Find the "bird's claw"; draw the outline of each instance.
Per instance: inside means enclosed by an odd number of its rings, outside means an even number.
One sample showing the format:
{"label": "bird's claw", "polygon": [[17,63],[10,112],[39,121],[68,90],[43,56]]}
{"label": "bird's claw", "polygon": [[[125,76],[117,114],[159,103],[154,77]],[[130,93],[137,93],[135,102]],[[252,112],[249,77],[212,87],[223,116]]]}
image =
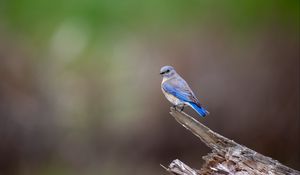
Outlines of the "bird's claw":
{"label": "bird's claw", "polygon": [[174,105],[173,104],[173,108],[178,111],[182,112],[184,110],[184,106],[181,107]]}

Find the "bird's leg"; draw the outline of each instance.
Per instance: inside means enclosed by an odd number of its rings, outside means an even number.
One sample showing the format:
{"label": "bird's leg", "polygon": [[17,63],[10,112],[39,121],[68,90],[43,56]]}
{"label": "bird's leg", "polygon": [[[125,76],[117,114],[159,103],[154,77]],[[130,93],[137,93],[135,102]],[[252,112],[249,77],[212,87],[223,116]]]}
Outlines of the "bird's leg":
{"label": "bird's leg", "polygon": [[181,113],[184,109],[184,105],[183,105],[180,110]]}
{"label": "bird's leg", "polygon": [[176,111],[177,110],[177,106],[175,105],[173,105],[173,107]]}

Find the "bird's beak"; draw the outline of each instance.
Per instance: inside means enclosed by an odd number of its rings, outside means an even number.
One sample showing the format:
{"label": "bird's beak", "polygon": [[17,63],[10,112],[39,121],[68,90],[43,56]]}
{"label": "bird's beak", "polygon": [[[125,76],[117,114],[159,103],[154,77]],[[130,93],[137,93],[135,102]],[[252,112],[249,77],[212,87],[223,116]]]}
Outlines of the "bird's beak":
{"label": "bird's beak", "polygon": [[162,73],[164,72],[160,72],[160,75],[164,74]]}

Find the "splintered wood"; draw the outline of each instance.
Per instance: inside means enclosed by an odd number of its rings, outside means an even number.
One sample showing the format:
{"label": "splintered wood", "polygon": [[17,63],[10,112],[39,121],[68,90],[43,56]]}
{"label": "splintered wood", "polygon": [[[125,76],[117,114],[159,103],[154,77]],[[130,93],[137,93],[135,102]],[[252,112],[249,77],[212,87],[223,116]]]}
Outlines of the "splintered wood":
{"label": "splintered wood", "polygon": [[212,149],[212,152],[202,158],[206,161],[205,162],[200,170],[193,169],[184,163],[177,159],[172,161],[166,170],[171,174],[178,175],[247,175],[300,175],[300,172],[284,165],[277,161],[258,153],[223,136],[219,134],[214,132],[204,125],[185,113],[179,111],[172,107],[170,113],[176,120],[180,124],[190,131],[209,147]]}

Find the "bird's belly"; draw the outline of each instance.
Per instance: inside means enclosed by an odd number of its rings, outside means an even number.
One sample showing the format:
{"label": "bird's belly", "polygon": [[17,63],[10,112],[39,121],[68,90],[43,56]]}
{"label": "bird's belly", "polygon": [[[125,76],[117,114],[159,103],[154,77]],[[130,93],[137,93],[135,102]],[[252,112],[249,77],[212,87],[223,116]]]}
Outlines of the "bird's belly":
{"label": "bird's belly", "polygon": [[183,102],[179,100],[179,99],[174,96],[170,94],[165,92],[164,90],[163,92],[165,96],[168,100],[169,101],[173,104],[177,106],[178,105],[183,105]]}

